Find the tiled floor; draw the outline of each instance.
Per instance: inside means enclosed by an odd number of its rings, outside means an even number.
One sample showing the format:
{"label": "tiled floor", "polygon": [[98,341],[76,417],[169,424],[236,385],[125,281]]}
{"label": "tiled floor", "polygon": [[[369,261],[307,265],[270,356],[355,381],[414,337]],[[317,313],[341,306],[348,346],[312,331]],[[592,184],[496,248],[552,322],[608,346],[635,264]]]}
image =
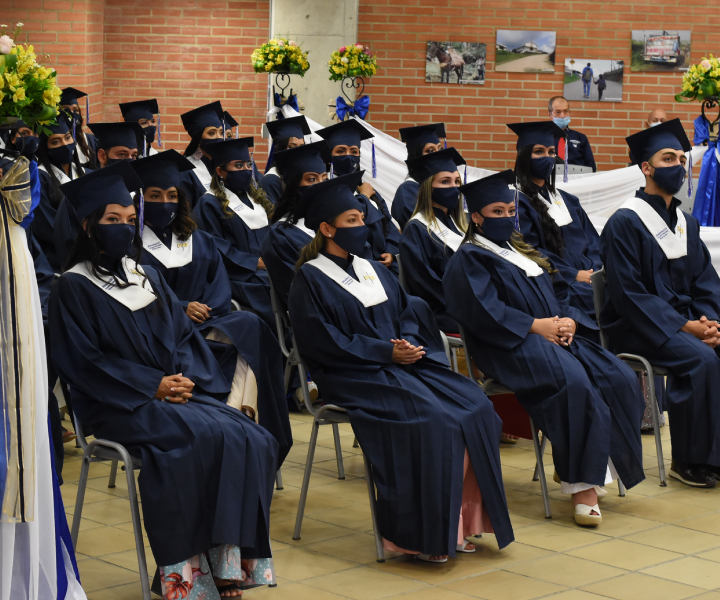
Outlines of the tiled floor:
{"label": "tiled floor", "polygon": [[[330,427],[321,430],[301,540],[291,540],[311,425],[310,416],[291,414],[295,444],[283,468],[284,490],[276,492],[273,502],[271,530],[279,586],[247,591],[247,600],[286,599],[298,600],[373,599],[437,600],[526,600],[551,596],[559,600],[582,600],[602,597],[620,600],[670,600],[690,598],[720,600],[720,490],[695,490],[669,479],[667,487],[659,487],[653,437],[643,435],[647,480],[620,499],[614,487],[601,504],[605,522],[598,530],[579,529],[571,519],[571,505],[552,481],[551,456],[546,461],[554,519],[545,520],[538,482],[531,481],[534,458],[531,442],[521,441],[515,446],[503,445],[501,454],[508,500],[517,541],[500,552],[491,534],[478,541],[478,551],[440,565],[427,564],[402,556],[389,557],[384,564],[377,564],[362,461],[359,450],[353,449],[351,427],[341,425],[346,480],[338,481]],[[125,479],[119,475],[116,489],[107,489],[108,465],[92,465],[77,550],[82,582],[91,600],[135,600],[141,598]],[[80,451],[68,448],[63,491],[69,521],[72,517],[80,468]],[[670,455],[668,427],[663,428],[666,457]],[[149,571],[156,567],[149,554]]]}

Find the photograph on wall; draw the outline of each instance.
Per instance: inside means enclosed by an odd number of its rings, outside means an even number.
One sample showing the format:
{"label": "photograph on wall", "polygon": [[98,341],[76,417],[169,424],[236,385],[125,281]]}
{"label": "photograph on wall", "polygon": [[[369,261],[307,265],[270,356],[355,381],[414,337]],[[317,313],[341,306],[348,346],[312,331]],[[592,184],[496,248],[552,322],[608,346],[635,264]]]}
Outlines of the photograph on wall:
{"label": "photograph on wall", "polygon": [[535,73],[554,73],[555,66],[556,31],[530,31],[508,30],[497,30],[496,44],[495,71]]}
{"label": "photograph on wall", "polygon": [[433,83],[452,83],[484,85],[485,75],[486,44],[471,42],[427,42],[426,59],[426,72],[425,81]]}
{"label": "photograph on wall", "polygon": [[565,60],[564,73],[564,88],[563,95],[567,100],[585,101],[622,102],[622,84],[624,68],[624,61],[620,60],[569,58]]}
{"label": "photograph on wall", "polygon": [[656,71],[669,72],[676,71],[687,71],[690,65],[691,35],[690,30],[632,30],[631,72]]}

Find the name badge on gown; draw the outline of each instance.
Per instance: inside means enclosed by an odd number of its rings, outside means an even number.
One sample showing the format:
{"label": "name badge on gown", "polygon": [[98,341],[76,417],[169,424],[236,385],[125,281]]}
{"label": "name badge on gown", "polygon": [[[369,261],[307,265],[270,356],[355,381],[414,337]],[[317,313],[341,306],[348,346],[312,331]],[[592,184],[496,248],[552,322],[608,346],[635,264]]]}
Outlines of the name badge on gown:
{"label": "name badge on gown", "polygon": [[316,259],[310,260],[307,264],[311,265],[319,270],[361,302],[366,308],[380,304],[387,301],[388,297],[380,280],[371,263],[366,260],[354,255],[352,265],[358,280],[351,276],[334,262],[323,255],[319,255]]}

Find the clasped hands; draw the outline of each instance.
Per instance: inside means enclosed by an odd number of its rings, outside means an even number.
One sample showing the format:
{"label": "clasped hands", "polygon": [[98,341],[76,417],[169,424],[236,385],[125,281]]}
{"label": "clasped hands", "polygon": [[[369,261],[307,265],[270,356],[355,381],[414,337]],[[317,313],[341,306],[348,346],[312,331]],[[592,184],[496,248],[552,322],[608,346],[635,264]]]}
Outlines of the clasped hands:
{"label": "clasped hands", "polygon": [[399,364],[412,364],[416,362],[426,354],[423,350],[423,346],[414,346],[404,339],[392,339],[391,341],[394,345],[392,355],[392,361]]}
{"label": "clasped hands", "polygon": [[154,397],[157,399],[168,402],[182,404],[187,402],[192,396],[192,391],[195,384],[188,378],[180,374],[166,376],[162,378],[160,385]]}
{"label": "clasped hands", "polygon": [[567,317],[561,318],[558,315],[550,318],[535,319],[529,333],[540,335],[549,341],[558,345],[567,347],[571,345],[576,329],[576,325],[575,321]]}
{"label": "clasped hands", "polygon": [[699,320],[689,321],[680,329],[691,334],[706,344],[714,348],[720,346],[720,325],[717,321],[709,320],[706,316],[702,316]]}

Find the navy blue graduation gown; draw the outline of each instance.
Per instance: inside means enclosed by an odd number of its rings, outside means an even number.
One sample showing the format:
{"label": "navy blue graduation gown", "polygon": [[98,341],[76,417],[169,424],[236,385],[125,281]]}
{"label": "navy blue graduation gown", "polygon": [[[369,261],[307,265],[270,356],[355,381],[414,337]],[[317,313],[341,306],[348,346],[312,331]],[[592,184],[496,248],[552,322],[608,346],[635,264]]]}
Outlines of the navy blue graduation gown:
{"label": "navy blue graduation gown", "polygon": [[[458,333],[458,326],[454,319],[447,314],[442,284],[442,279],[447,264],[455,252],[436,236],[428,231],[427,226],[417,220],[410,220],[403,229],[400,245],[400,254],[403,265],[403,270],[409,293],[416,295],[427,302],[434,315],[441,330],[446,333]],[[460,235],[451,218],[441,209],[433,208],[436,218],[452,231]]]}
{"label": "navy blue graduation gown", "polygon": [[28,246],[33,260],[41,307],[43,321],[47,322],[48,310],[48,303],[51,290],[55,280],[55,274],[39,244],[28,228],[27,232],[28,242]]}
{"label": "navy blue graduation gown", "polygon": [[[472,359],[482,372],[513,390],[522,405],[551,442],[555,467],[563,482],[604,485],[608,460],[610,456],[621,479],[629,489],[644,479],[640,430],[644,407],[636,374],[613,355],[583,336],[585,329],[597,327],[584,313],[568,304],[566,283],[556,276],[556,285],[547,273],[529,278],[524,271],[486,249],[467,242],[448,263],[443,281],[448,311],[464,329]],[[580,325],[569,348],[553,344],[539,335],[528,333],[534,320],[556,316],[575,319]]]}
{"label": "navy blue graduation gown", "polygon": [[[514,539],[503,488],[499,452],[501,423],[487,397],[468,379],[449,370],[444,352],[430,347],[418,329],[418,323],[407,296],[395,278],[378,263],[372,263],[389,299],[368,309],[314,266],[305,263],[297,274],[290,290],[289,308],[298,347],[326,401],[346,408],[359,443],[372,465],[378,490],[378,524],[381,535],[402,548],[432,554],[455,555],[462,491],[464,446],[468,451],[499,546],[504,547]],[[391,361],[394,338],[405,338],[412,344],[425,346],[428,353],[414,365],[399,365]],[[349,262],[345,268],[350,276],[357,277]]]}
{"label": "navy blue graduation gown", "polygon": [[287,304],[288,295],[295,273],[295,267],[303,247],[311,242],[312,237],[300,229],[285,222],[277,222],[270,226],[268,233],[261,247],[261,255],[266,266],[267,271],[280,298]]}
{"label": "navy blue graduation gown", "polygon": [[[51,200],[54,184],[49,174],[42,169],[38,169],[38,173],[40,182],[41,198],[39,203],[34,212],[34,217],[30,227],[33,235],[42,249],[53,270],[58,273],[61,271],[61,262],[55,250],[54,230],[57,207]],[[58,190],[56,194],[61,194]]]}
{"label": "navy blue graduation gown", "polygon": [[524,240],[550,258],[562,277],[570,287],[570,304],[586,313],[591,319],[596,320],[593,302],[592,284],[576,281],[578,271],[592,269],[596,272],[602,268],[602,261],[600,255],[600,239],[598,234],[576,196],[558,189],[558,193],[562,196],[573,221],[567,225],[559,227],[566,247],[561,257],[548,250],[540,222],[539,214],[525,195],[520,193],[520,210],[519,221]]}
{"label": "navy blue graduation gown", "polygon": [[[710,320],[720,319],[720,281],[707,248],[700,238],[698,221],[686,212],[687,256],[669,260],[635,212],[628,209],[620,209],[614,213],[602,231],[602,255],[607,271],[607,299],[599,319],[614,351],[635,353],[668,370],[666,394],[672,440],[673,459],[686,463],[720,465],[720,396],[716,390],[720,379],[720,360],[718,352],[688,333],[680,331],[688,320],[696,320],[705,315]],[[674,232],[677,221],[676,209],[680,201],[674,198],[669,212],[662,197],[649,195],[640,189],[635,195],[647,201]]]}
{"label": "navy blue graduation gown", "polygon": [[275,173],[269,172],[262,176],[262,180],[260,184],[261,189],[264,190],[267,196],[273,204],[277,204],[282,194],[282,179]]}
{"label": "navy blue graduation gown", "polygon": [[399,272],[398,266],[394,258],[399,251],[400,233],[395,225],[390,219],[388,214],[383,214],[382,206],[387,210],[383,199],[377,193],[374,194],[375,200],[369,199],[364,194],[356,194],[357,200],[363,205],[364,221],[370,232],[368,239],[374,260],[380,260],[383,253],[389,253],[393,255],[393,261],[388,269],[397,276]]}
{"label": "navy blue graduation gown", "polygon": [[56,212],[55,222],[53,235],[56,254],[60,262],[60,267],[64,266],[76,241],[78,232],[81,228],[81,223],[77,215],[75,210],[64,196]]}
{"label": "navy blue graduation gown", "polygon": [[[220,202],[211,192],[202,196],[193,210],[193,217],[199,228],[211,234],[215,239],[216,244],[223,258],[232,286],[232,296],[244,307],[249,308],[264,319],[273,330],[275,326],[269,291],[269,278],[266,270],[258,268],[258,260],[261,256],[261,246],[269,230],[269,226],[253,230],[246,226],[243,220],[235,214],[228,216],[223,212]],[[240,199],[250,207],[250,201],[245,194],[239,194]]]}
{"label": "navy blue graduation gown", "polygon": [[397,189],[393,201],[391,211],[392,216],[398,223],[403,230],[415,210],[420,189],[420,184],[412,179],[408,179],[401,184]]}
{"label": "navy blue graduation gown", "polygon": [[[280,446],[278,469],[292,446],[292,435],[283,382],[283,358],[275,334],[261,318],[248,311],[231,312],[231,286],[221,257],[212,237],[204,231],[195,231],[192,235],[192,262],[178,268],[168,268],[149,252],[144,250],[140,264],[153,267],[160,273],[179,300],[185,311],[190,302],[196,301],[211,306],[210,318],[202,323],[193,325],[206,336],[213,327],[223,332],[232,342],[234,347],[252,369],[257,381],[259,423],[274,436]],[[236,352],[227,353],[228,345],[219,342],[206,340],[219,362],[228,365],[226,379],[231,383],[236,363]],[[156,235],[162,240],[162,230],[152,228]]]}
{"label": "navy blue graduation gown", "polygon": [[[244,557],[269,557],[269,511],[279,447],[271,434],[235,409],[224,404],[229,388],[210,349],[184,312],[179,301],[157,271],[148,267],[145,272],[158,298],[144,308],[132,312],[81,274],[66,273],[57,281],[50,299],[50,333],[53,362],[61,378],[70,386],[74,410],[82,422],[91,426],[96,436],[124,444],[133,455],[143,459],[139,479],[145,527],[157,565],[172,565],[223,543],[241,546]],[[167,403],[153,398],[163,376],[181,373],[196,383],[192,399],[186,404]]]}
{"label": "navy blue graduation gown", "polygon": [[180,182],[178,187],[182,190],[187,200],[191,207],[195,206],[197,202],[206,192],[205,186],[200,182],[193,170],[185,171],[180,173]]}

